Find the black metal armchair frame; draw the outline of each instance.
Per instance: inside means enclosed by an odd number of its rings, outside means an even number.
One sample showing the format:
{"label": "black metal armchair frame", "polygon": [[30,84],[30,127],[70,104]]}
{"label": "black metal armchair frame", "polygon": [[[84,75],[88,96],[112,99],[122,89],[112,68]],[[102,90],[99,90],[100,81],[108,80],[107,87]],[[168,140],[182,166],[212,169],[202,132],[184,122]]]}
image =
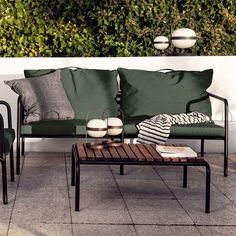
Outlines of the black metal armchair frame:
{"label": "black metal armchair frame", "polygon": [[[3,200],[4,204],[7,204],[8,202],[7,189],[7,179],[6,160],[6,154],[4,142],[4,121],[2,116],[0,113],[0,161],[2,165],[2,176],[3,194]],[[7,102],[3,101],[0,101],[0,105],[4,105],[5,106],[7,110],[8,128],[11,129],[12,129],[12,121],[11,110],[10,106]],[[11,147],[10,152],[10,166],[11,180],[13,183],[14,179],[14,166],[13,151],[13,147]]]}
{"label": "black metal armchair frame", "polygon": [[[191,104],[207,99],[211,97],[220,101],[224,103],[224,137],[223,137],[201,136],[192,138],[184,136],[170,136],[171,139],[190,139],[201,140],[201,156],[204,156],[204,141],[207,140],[223,140],[224,142],[224,177],[228,176],[228,103],[227,99],[221,97],[211,93],[207,93],[207,96],[204,97],[200,99],[193,100],[188,103],[186,107],[186,112],[190,111]],[[24,118],[24,111],[23,107],[20,96],[18,99],[17,116],[17,142],[16,169],[16,173],[19,174],[20,172],[20,155],[24,155],[25,145],[24,140],[26,137],[33,138],[43,137],[46,138],[63,138],[67,137],[70,138],[74,138],[85,137],[83,136],[73,135],[67,136],[63,135],[51,136],[38,136],[31,135],[23,136],[21,134],[21,125],[23,124]],[[120,101],[120,94],[118,94],[117,97],[117,102],[119,105]],[[125,138],[135,138],[133,137],[129,137],[125,134]]]}
{"label": "black metal armchair frame", "polygon": [[186,110],[186,112],[190,112],[191,110],[191,108],[190,108],[193,103],[197,103],[197,102],[205,100],[211,97],[220,101],[223,102],[224,108],[224,137],[216,137],[214,138],[210,136],[202,136],[191,138],[182,136],[180,137],[172,136],[169,138],[178,139],[194,139],[201,140],[201,156],[204,156],[204,146],[205,140],[223,140],[224,144],[224,176],[227,177],[228,175],[228,103],[227,99],[223,98],[219,96],[208,92],[206,96],[202,98],[190,101],[187,105]]}

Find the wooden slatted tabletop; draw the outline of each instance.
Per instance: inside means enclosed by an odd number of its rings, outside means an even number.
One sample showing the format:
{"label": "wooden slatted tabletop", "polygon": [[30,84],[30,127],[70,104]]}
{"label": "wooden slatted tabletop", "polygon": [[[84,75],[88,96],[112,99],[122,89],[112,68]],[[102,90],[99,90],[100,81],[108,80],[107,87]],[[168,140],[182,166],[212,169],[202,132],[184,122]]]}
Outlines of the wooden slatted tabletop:
{"label": "wooden slatted tabletop", "polygon": [[[78,158],[81,162],[89,162],[93,161],[102,162],[140,162],[162,162],[169,163],[173,162],[175,163],[192,162],[190,163],[197,162],[204,162],[204,157],[199,157],[194,158],[172,157],[164,158],[159,155],[155,148],[155,145],[151,144],[125,144],[125,143],[120,146],[116,147],[111,147],[98,150],[87,147],[85,143],[79,143],[75,145],[77,150]],[[176,146],[178,145],[173,145]]]}

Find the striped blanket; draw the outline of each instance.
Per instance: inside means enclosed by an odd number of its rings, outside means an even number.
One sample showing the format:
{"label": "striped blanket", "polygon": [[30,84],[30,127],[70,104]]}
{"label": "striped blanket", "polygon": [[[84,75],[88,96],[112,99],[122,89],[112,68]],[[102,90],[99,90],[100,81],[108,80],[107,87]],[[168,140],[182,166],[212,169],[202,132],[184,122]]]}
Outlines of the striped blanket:
{"label": "striped blanket", "polygon": [[190,113],[184,113],[173,115],[164,114],[160,115],[157,115],[149,119],[147,119],[137,125],[137,127],[139,131],[137,141],[139,143],[147,143],[162,144],[166,142],[169,136],[170,132],[171,125],[176,124],[180,125],[187,124],[202,123],[211,122],[211,121],[210,117],[198,112],[192,112]]}

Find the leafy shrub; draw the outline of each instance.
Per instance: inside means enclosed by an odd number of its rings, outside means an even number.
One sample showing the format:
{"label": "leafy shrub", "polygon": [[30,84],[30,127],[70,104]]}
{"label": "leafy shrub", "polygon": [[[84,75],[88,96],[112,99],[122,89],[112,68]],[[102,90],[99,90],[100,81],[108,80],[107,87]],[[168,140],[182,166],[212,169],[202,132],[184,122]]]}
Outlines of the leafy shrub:
{"label": "leafy shrub", "polygon": [[[196,45],[192,48],[192,52],[197,55],[235,55],[236,49],[236,18],[235,14],[236,8],[233,0],[200,0],[196,1],[188,0],[142,0],[138,1],[132,0],[47,0],[0,0],[0,56],[6,57],[43,56],[82,56],[86,57],[103,56],[151,56],[160,54],[160,52],[154,49],[152,44],[155,37],[159,35],[169,35],[171,26],[177,27],[181,26],[181,18],[187,20],[189,27],[195,29],[199,38]],[[164,53],[169,53],[174,49],[170,47]]]}

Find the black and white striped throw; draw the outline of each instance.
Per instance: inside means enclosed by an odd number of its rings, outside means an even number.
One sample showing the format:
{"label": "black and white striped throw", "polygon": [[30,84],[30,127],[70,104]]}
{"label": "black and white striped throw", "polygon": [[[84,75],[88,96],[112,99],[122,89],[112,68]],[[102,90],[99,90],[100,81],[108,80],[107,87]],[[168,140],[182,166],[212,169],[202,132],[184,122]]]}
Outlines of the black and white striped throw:
{"label": "black and white striped throw", "polygon": [[202,123],[211,122],[211,121],[210,117],[198,112],[193,112],[189,113],[184,113],[173,115],[164,114],[160,115],[157,115],[149,119],[147,119],[137,125],[137,127],[139,131],[137,141],[139,143],[145,143],[164,144],[167,140],[169,136],[170,132],[171,125],[175,124],[184,125],[182,124],[187,124]]}

